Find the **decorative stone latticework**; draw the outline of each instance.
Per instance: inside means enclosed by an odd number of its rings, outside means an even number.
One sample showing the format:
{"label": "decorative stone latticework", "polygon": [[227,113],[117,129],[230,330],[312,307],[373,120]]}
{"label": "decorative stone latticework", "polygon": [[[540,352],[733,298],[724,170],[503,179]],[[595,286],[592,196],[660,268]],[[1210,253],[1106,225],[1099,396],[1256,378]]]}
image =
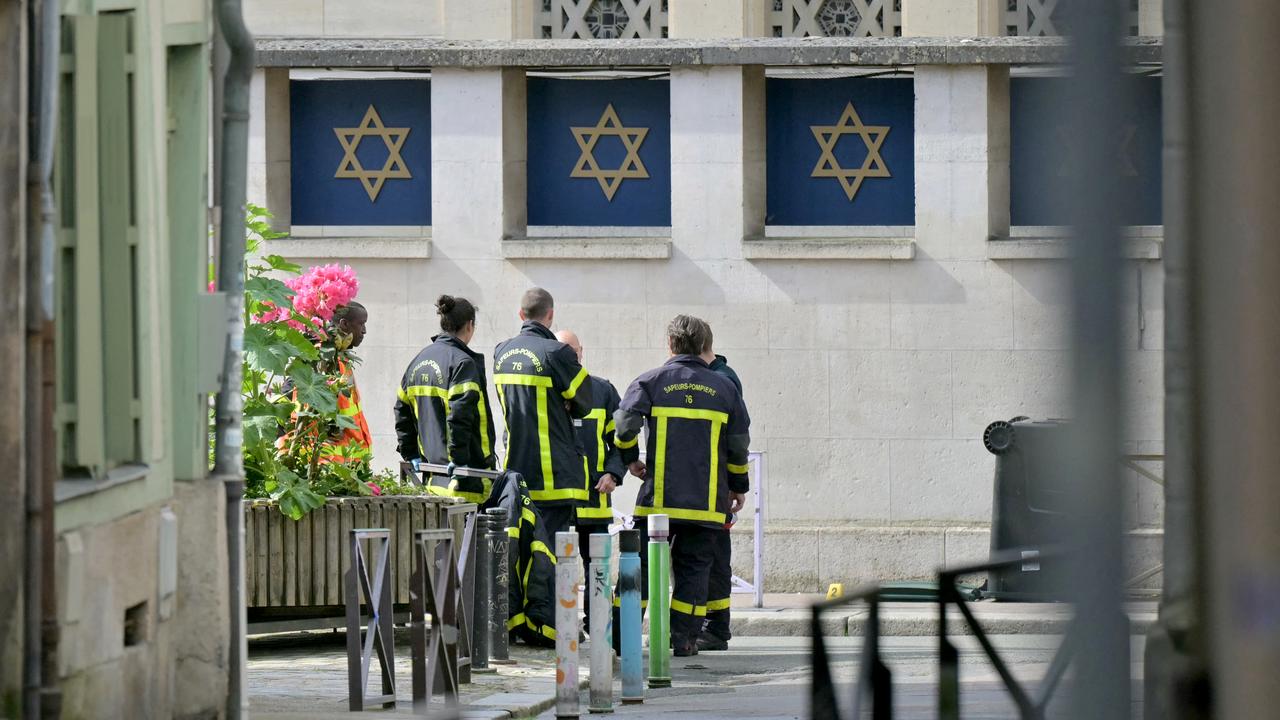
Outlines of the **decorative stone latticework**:
{"label": "decorative stone latticework", "polygon": [[774,37],[889,37],[901,35],[901,0],[773,0],[770,23]]}
{"label": "decorative stone latticework", "polygon": [[587,38],[606,39],[661,38],[667,37],[668,0],[541,0],[540,9],[536,16],[536,36],[546,39]]}
{"label": "decorative stone latticework", "polygon": [[[1066,35],[1069,31],[1068,20],[1066,16],[1069,11],[1070,0],[1007,0],[1003,23],[1005,36],[1051,36]],[[1139,36],[1139,0],[1117,0],[1124,5],[1125,34],[1129,36]]]}

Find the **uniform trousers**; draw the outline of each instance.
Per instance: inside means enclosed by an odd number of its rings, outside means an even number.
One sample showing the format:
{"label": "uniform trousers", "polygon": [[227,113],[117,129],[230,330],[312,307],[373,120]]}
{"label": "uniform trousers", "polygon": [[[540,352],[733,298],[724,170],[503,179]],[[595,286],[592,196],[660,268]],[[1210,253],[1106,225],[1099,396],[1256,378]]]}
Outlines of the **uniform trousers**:
{"label": "uniform trousers", "polygon": [[706,621],[703,628],[705,632],[727,642],[731,639],[730,622],[730,603],[732,590],[731,545],[730,533],[728,529],[716,534],[714,542],[714,556],[709,578]]}

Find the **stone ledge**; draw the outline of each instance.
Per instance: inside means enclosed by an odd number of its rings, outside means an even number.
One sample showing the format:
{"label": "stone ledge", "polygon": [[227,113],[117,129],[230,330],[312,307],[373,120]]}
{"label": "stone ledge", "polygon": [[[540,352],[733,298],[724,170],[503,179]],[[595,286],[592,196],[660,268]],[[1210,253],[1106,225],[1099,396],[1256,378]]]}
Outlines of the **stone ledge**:
{"label": "stone ledge", "polygon": [[915,253],[915,242],[913,238],[884,238],[832,237],[824,238],[800,236],[788,238],[773,237],[745,240],[742,245],[744,258],[751,260],[913,260]]}
{"label": "stone ledge", "polygon": [[429,238],[415,237],[291,237],[267,242],[266,252],[292,258],[372,258],[395,259],[424,259],[432,257],[432,242]]}
{"label": "stone ledge", "polygon": [[[720,40],[674,40],[670,39],[465,41],[436,39],[351,39],[296,37],[257,39],[256,61],[260,67],[388,68],[407,69],[443,67],[616,67],[725,65],[808,66],[835,65],[894,66],[910,65],[1061,64],[1070,61],[1068,42],[1064,38],[1018,37],[949,38],[904,37],[884,38],[759,38]],[[1163,45],[1160,37],[1142,37],[1124,41],[1122,56],[1125,63],[1161,63]]]}
{"label": "stone ledge", "polygon": [[[1064,260],[1070,258],[1070,241],[1066,238],[1047,237],[1049,238],[1000,238],[987,240],[987,258],[994,260]],[[1135,260],[1158,260],[1162,259],[1163,240],[1159,238],[1132,237],[1124,239],[1121,251],[1121,258]]]}
{"label": "stone ledge", "polygon": [[502,256],[507,259],[627,259],[646,260],[669,259],[671,255],[671,239],[666,237],[552,238],[537,238],[522,237],[503,240],[502,245]]}

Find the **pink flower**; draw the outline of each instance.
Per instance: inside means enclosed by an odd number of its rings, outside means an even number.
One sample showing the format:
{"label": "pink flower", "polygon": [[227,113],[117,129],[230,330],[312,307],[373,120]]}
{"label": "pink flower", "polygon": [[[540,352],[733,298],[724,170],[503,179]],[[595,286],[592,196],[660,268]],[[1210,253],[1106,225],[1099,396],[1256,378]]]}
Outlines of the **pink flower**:
{"label": "pink flower", "polygon": [[370,489],[374,496],[381,496],[381,489],[373,482],[368,482],[367,485]]}
{"label": "pink flower", "polygon": [[211,280],[208,284],[208,293],[216,293],[216,282]]}

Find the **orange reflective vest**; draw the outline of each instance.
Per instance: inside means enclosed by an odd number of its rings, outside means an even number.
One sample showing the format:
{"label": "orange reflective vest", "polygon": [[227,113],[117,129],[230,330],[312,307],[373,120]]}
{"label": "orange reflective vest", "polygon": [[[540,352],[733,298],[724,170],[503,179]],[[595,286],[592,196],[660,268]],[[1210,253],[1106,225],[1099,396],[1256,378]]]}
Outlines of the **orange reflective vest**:
{"label": "orange reflective vest", "polygon": [[341,447],[355,445],[369,451],[372,446],[372,436],[366,418],[362,409],[359,390],[356,385],[354,375],[345,363],[339,363],[339,370],[343,380],[349,389],[347,392],[339,392],[337,396],[338,411],[340,415],[351,417],[357,425],[357,429],[344,429],[340,438],[333,445]]}

